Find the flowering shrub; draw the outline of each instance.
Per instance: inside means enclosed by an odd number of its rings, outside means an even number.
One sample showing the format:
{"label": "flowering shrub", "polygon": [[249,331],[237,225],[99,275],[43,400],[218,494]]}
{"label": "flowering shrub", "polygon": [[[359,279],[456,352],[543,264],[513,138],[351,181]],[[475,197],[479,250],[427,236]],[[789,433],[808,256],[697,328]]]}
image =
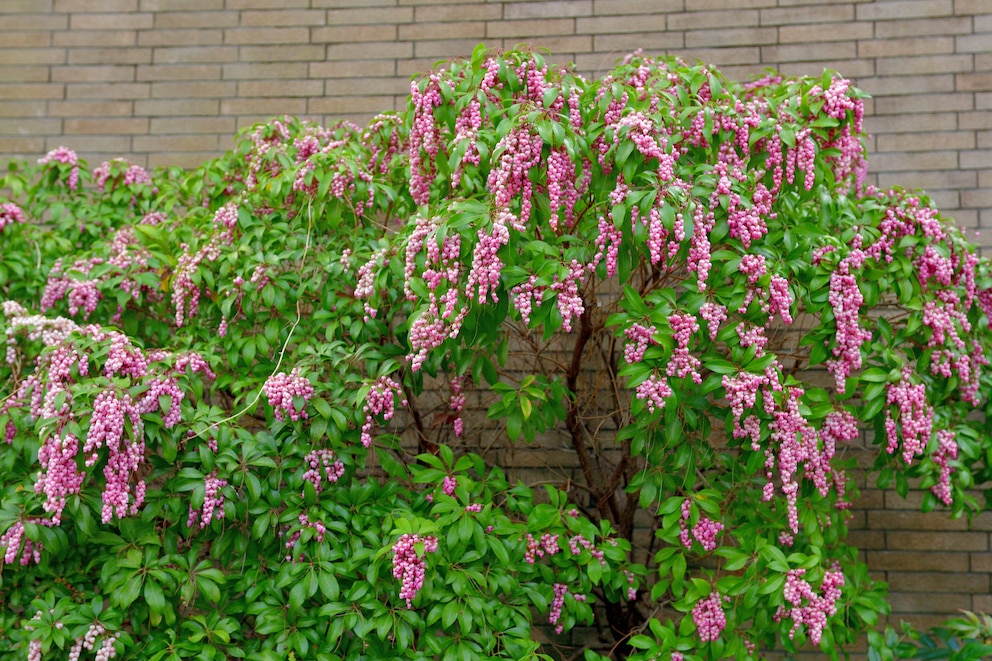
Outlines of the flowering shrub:
{"label": "flowering shrub", "polygon": [[[0,650],[37,658],[228,659],[547,658],[548,646],[586,645],[585,659],[745,659],[813,643],[834,654],[886,611],[884,592],[845,541],[852,488],[844,449],[865,434],[878,448],[879,481],[929,489],[923,507],[948,506],[956,515],[979,507],[966,490],[990,477],[982,439],[989,388],[987,331],[992,295],[988,266],[921,194],[865,187],[861,94],[837,75],[733,84],[708,66],[632,55],[601,80],[589,81],[530,53],[480,50],[413,81],[407,111],[379,116],[365,128],[277,119],[244,133],[234,151],[191,172],[143,170],[118,159],[93,169],[63,147],[33,165],[13,164],[0,182],[0,296],[7,353],[0,369]],[[521,440],[566,447],[575,464],[547,471],[543,486],[519,481],[511,458]],[[575,644],[565,632],[595,622],[601,640]]]}

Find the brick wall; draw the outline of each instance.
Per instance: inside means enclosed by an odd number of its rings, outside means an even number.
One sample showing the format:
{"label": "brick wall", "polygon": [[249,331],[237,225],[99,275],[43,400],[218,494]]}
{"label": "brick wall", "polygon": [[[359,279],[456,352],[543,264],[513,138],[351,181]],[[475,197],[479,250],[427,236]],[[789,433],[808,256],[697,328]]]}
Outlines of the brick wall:
{"label": "brick wall", "polygon": [[[0,156],[38,156],[61,143],[74,148],[92,163],[122,154],[143,165],[193,165],[232,146],[235,131],[275,114],[295,114],[326,122],[345,117],[361,123],[377,112],[403,106],[411,74],[430,68],[437,59],[469,54],[477,43],[506,47],[524,43],[552,50],[556,61],[574,61],[582,73],[598,76],[631,49],[672,53],[716,63],[732,78],[745,79],[770,66],[789,74],[819,74],[825,66],[842,72],[875,97],[869,104],[871,167],[876,184],[925,187],[962,227],[992,228],[992,0],[576,0],[484,2],[480,0],[0,0]],[[992,611],[990,590],[992,514],[980,516],[969,530],[967,523],[918,513],[917,502],[866,488],[855,516],[855,537],[877,577],[890,580],[895,612],[926,626],[961,608]],[[992,248],[992,233],[981,240]]]}

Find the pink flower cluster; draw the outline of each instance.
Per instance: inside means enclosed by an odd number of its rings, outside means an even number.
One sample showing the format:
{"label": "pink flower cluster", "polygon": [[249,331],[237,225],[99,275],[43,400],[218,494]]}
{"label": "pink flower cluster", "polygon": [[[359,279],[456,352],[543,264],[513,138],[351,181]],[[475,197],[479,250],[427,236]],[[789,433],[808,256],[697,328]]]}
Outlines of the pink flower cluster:
{"label": "pink flower cluster", "polygon": [[35,484],[35,492],[47,496],[43,507],[45,511],[52,513],[52,523],[58,526],[61,522],[61,515],[67,503],[67,496],[79,493],[85,474],[78,471],[76,461],[78,449],[78,439],[70,433],[61,438],[57,435],[50,436],[40,447],[38,457],[41,468],[38,479]]}
{"label": "pink flower cluster", "polygon": [[2,231],[6,226],[25,222],[24,212],[18,205],[8,202],[0,204],[0,231]]}
{"label": "pink flower cluster", "polygon": [[560,635],[563,631],[563,624],[560,623],[561,613],[564,603],[564,598],[568,591],[566,584],[555,583],[553,586],[553,598],[550,606],[549,617],[549,623],[555,626],[555,633]]}
{"label": "pink flower cluster", "polygon": [[393,547],[393,576],[401,582],[399,597],[405,600],[408,608],[412,608],[412,602],[423,585],[425,574],[425,565],[424,558],[418,553],[417,545],[422,544],[423,553],[434,552],[438,550],[438,539],[433,536],[422,536],[415,534],[402,534]]}
{"label": "pink flower cluster", "polygon": [[322,492],[325,480],[329,483],[335,483],[344,475],[344,466],[342,462],[336,459],[333,451],[326,449],[316,449],[307,454],[304,461],[308,468],[301,477],[312,484],[317,494]]}
{"label": "pink flower cluster", "polygon": [[[274,408],[274,415],[277,420],[285,421],[287,415],[292,421],[309,418],[305,407],[307,402],[314,396],[314,390],[308,379],[300,375],[298,368],[294,368],[289,374],[281,372],[269,377],[263,386],[263,390],[270,406]],[[301,400],[297,409],[296,399]]]}
{"label": "pink flower cluster", "polygon": [[60,146],[48,152],[45,156],[38,160],[38,164],[45,165],[55,163],[59,163],[67,165],[71,167],[67,183],[68,187],[75,192],[79,183],[79,174],[78,157],[75,151],[69,149],[63,146]]}
{"label": "pink flower cluster", "polygon": [[699,331],[699,326],[695,316],[688,314],[680,314],[676,313],[669,316],[668,320],[676,345],[666,368],[667,376],[683,378],[690,377],[694,383],[701,384],[702,380],[699,370],[701,360],[690,354],[688,346],[693,334]]}
{"label": "pink flower cluster", "polygon": [[[127,163],[124,159],[115,159],[111,161],[105,161],[92,171],[97,187],[102,190],[113,190],[119,185],[128,186],[153,183],[151,178],[145,169],[141,165]],[[124,168],[124,172],[111,180],[112,170]]]}
{"label": "pink flower cluster", "polygon": [[700,316],[707,322],[707,329],[711,341],[715,341],[719,332],[720,324],[727,319],[727,311],[726,307],[718,303],[710,302],[706,302],[701,307],[699,312]]}
{"label": "pink flower cluster", "polygon": [[454,414],[453,429],[456,438],[460,438],[464,430],[464,419],[462,415],[466,401],[466,396],[463,391],[464,383],[464,377],[453,377],[450,382],[452,394],[449,399],[449,408]]}
{"label": "pink flower cluster", "polygon": [[192,527],[199,517],[199,527],[203,529],[210,524],[212,520],[224,518],[224,496],[220,490],[228,484],[226,480],[217,477],[217,471],[215,470],[204,478],[204,498],[201,512],[190,507],[187,522],[187,527]]}
{"label": "pink flower cluster", "polygon": [[722,597],[714,590],[708,597],[698,600],[692,610],[692,617],[697,629],[700,640],[705,643],[717,640],[726,626],[726,617],[723,607],[723,601],[729,601],[728,597]]}
{"label": "pink flower cluster", "polygon": [[[911,373],[907,368],[903,372],[900,382],[896,384],[889,383],[886,402],[889,407],[886,412],[885,425],[887,444],[886,450],[891,455],[898,449],[900,432],[902,437],[902,458],[908,466],[915,457],[923,454],[933,432],[934,409],[927,401],[925,383],[914,384],[910,381]],[[892,406],[897,408],[897,416],[893,415]]]}
{"label": "pink flower cluster", "polygon": [[[706,552],[713,551],[717,545],[716,539],[724,528],[722,523],[714,521],[701,514],[696,524],[692,529],[692,535]],[[680,540],[686,549],[690,549],[692,544],[689,534],[689,524],[691,513],[691,499],[684,499],[681,508],[680,531]]]}
{"label": "pink flower cluster", "polygon": [[783,589],[783,597],[793,607],[789,608],[781,607],[774,617],[776,622],[785,619],[793,619],[793,625],[789,635],[791,640],[802,624],[807,626],[810,639],[814,644],[819,644],[828,619],[837,613],[836,601],[841,595],[841,589],[846,582],[841,571],[826,571],[820,587],[821,594],[817,594],[804,578],[806,570],[801,568],[787,571],[785,587]]}
{"label": "pink flower cluster", "polygon": [[[526,548],[524,557],[526,562],[533,565],[537,559],[543,558],[545,555],[552,556],[558,553],[560,549],[558,542],[559,534],[546,533],[538,540],[528,533],[526,537]],[[576,554],[573,550],[573,555]]]}
{"label": "pink flower cluster", "polygon": [[372,443],[371,431],[374,424],[374,417],[381,414],[386,422],[391,420],[394,414],[396,394],[400,394],[402,406],[407,406],[407,401],[402,395],[402,388],[397,382],[387,376],[381,376],[370,387],[363,408],[365,419],[361,432],[361,440],[364,447],[369,448]]}
{"label": "pink flower cluster", "polygon": [[84,636],[76,639],[69,652],[69,661],[78,661],[83,650],[94,651],[99,637],[103,637],[103,641],[95,656],[94,661],[108,661],[116,657],[116,650],[114,646],[119,637],[119,633],[107,634],[105,626],[97,622],[90,625]]}
{"label": "pink flower cluster", "polygon": [[932,493],[944,504],[949,506],[954,502],[950,483],[950,478],[952,471],[949,461],[956,459],[958,454],[958,447],[953,431],[945,430],[937,431],[938,446],[932,455],[932,460],[940,471],[937,483],[930,487]]}
{"label": "pink flower cluster", "polygon": [[[284,547],[287,551],[285,558],[286,562],[302,562],[306,555],[301,551],[299,555],[294,559],[292,550],[302,535],[304,530],[309,529],[314,530],[314,538],[318,544],[324,540],[326,533],[326,526],[319,520],[311,520],[306,513],[300,513],[298,520],[300,527],[289,536],[284,543]],[[281,531],[278,536],[284,536]]]}
{"label": "pink flower cluster", "polygon": [[861,369],[862,361],[860,350],[863,343],[871,339],[871,333],[859,326],[859,312],[864,299],[858,286],[857,273],[868,255],[860,248],[860,235],[856,238],[850,253],[840,261],[836,270],[830,275],[829,294],[828,299],[832,307],[836,328],[835,345],[833,349],[834,358],[827,361],[827,369],[834,375],[837,391],[843,394],[846,390],[846,378],[855,371]]}
{"label": "pink flower cluster", "polygon": [[665,377],[652,373],[650,377],[636,387],[636,395],[637,399],[645,400],[649,413],[654,413],[655,409],[660,410],[664,408],[667,398],[672,396],[673,392]]}
{"label": "pink flower cluster", "polygon": [[634,323],[624,331],[627,342],[624,347],[624,359],[628,364],[632,364],[641,361],[648,346],[659,344],[652,338],[657,332],[655,326],[646,327],[638,323]]}

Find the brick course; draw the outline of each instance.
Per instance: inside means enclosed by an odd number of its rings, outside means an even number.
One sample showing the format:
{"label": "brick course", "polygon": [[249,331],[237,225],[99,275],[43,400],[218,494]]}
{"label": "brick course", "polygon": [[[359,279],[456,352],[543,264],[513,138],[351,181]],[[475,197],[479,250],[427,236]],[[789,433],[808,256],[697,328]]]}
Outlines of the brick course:
{"label": "brick course", "polygon": [[[583,74],[598,76],[631,49],[708,59],[738,80],[774,66],[789,74],[819,74],[825,66],[839,70],[874,97],[869,106],[872,181],[880,185],[924,186],[962,226],[984,230],[984,247],[992,243],[992,99],[992,2],[985,0],[409,0],[1,0],[0,5],[0,155],[34,157],[64,142],[92,163],[122,155],[142,164],[192,166],[230,146],[234,131],[272,115],[291,113],[326,122],[342,119],[364,122],[377,112],[403,107],[410,74],[429,68],[436,59],[467,55],[478,41],[505,49],[520,44],[549,48],[557,61],[572,60]],[[890,582],[896,615],[927,626],[961,608],[992,610],[992,554],[989,549],[992,512],[978,517],[971,523],[918,513],[919,494],[905,502],[867,487],[852,520],[853,534],[876,577]],[[526,448],[513,455],[521,469],[532,470]]]}

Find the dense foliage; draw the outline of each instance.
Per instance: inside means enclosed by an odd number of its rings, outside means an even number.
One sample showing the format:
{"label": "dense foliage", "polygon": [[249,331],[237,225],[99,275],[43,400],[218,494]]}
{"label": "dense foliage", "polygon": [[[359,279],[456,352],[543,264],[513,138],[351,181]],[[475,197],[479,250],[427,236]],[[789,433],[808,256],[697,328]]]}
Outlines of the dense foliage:
{"label": "dense foliage", "polygon": [[[364,129],[279,119],[245,132],[234,151],[191,172],[155,172],[114,160],[91,171],[68,149],[55,150],[35,165],[13,164],[0,182],[0,297],[7,350],[0,372],[0,651],[30,658],[253,659],[526,659],[544,654],[641,659],[760,658],[763,651],[815,644],[834,654],[886,611],[883,591],[845,541],[852,489],[844,448],[866,435],[878,449],[879,478],[905,492],[912,480],[956,514],[979,507],[964,491],[990,477],[983,437],[988,390],[989,267],[919,194],[865,188],[861,94],[836,75],[735,84],[708,66],[632,55],[601,80],[588,81],[531,53],[480,50],[414,81],[406,111],[379,116]],[[520,453],[537,448],[544,472],[524,471]]]}

